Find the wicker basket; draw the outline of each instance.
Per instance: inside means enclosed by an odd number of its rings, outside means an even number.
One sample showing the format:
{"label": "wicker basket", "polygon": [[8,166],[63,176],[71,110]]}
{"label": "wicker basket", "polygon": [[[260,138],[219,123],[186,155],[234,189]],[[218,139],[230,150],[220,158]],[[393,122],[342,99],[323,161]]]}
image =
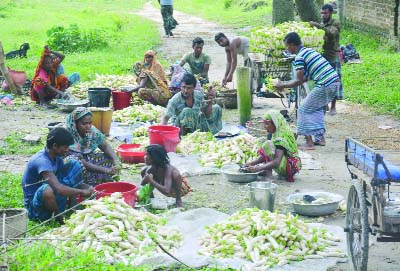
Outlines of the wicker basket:
{"label": "wicker basket", "polygon": [[249,134],[255,137],[266,137],[268,136],[268,132],[267,131],[264,127],[264,124],[261,119],[255,119],[247,122],[246,123],[246,127],[247,129]]}
{"label": "wicker basket", "polygon": [[237,90],[235,89],[231,89],[226,91],[221,91],[217,93],[217,98],[221,98],[223,99],[218,99],[216,100],[217,104],[224,108],[231,109],[236,109],[238,108],[237,97]]}
{"label": "wicker basket", "polygon": [[[5,236],[6,238],[23,237],[25,233],[27,230],[27,213],[26,209],[22,209],[17,208],[13,209],[1,209],[0,212],[0,241],[3,235],[3,224],[5,223]],[[5,218],[5,222],[4,220],[4,214],[6,215]]]}

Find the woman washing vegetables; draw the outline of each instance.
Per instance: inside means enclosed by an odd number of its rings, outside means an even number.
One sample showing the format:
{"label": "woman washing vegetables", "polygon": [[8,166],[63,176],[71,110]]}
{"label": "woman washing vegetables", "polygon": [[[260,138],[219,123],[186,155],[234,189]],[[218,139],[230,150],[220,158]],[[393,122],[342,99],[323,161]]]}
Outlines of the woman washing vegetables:
{"label": "woman washing vegetables", "polygon": [[265,114],[263,122],[266,129],[272,136],[271,141],[269,140],[263,142],[261,148],[258,152],[259,156],[256,160],[246,163],[242,169],[244,172],[265,172],[266,177],[272,177],[272,169],[279,175],[286,178],[287,182],[294,182],[293,175],[299,172],[301,165],[301,161],[298,155],[298,149],[294,134],[281,113],[277,111],[271,110]]}
{"label": "woman washing vegetables", "polygon": [[182,207],[181,197],[187,194],[191,190],[187,182],[181,175],[179,171],[174,166],[170,165],[169,158],[165,149],[161,145],[153,144],[146,147],[145,162],[147,166],[143,168],[141,172],[142,180],[141,185],[149,184],[157,189],[166,196],[176,198],[176,207]]}
{"label": "woman washing vegetables", "polygon": [[[92,113],[86,107],[79,107],[67,116],[66,123],[66,127],[71,133],[74,139],[74,144],[69,147],[68,155],[67,159],[78,159],[83,165],[85,179],[85,183],[89,185],[94,185],[112,180],[112,176],[119,174],[120,163],[112,147],[107,142],[104,135],[95,127],[92,124]],[[101,152],[96,152],[97,148],[101,150]]]}

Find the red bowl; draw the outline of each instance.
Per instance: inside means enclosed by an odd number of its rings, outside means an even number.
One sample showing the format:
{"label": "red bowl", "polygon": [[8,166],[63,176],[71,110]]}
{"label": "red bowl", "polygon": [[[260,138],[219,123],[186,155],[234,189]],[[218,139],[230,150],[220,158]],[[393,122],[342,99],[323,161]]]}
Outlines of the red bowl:
{"label": "red bowl", "polygon": [[136,191],[137,193],[137,186],[133,184],[125,182],[109,182],[107,183],[103,183],[95,186],[94,189],[97,193],[96,195],[96,199],[98,199],[106,196],[110,196],[112,193],[119,192],[121,193],[124,200],[127,204],[133,207],[135,206],[137,196]]}
{"label": "red bowl", "polygon": [[145,151],[142,151],[136,150],[142,146],[139,144],[121,144],[121,145],[117,147],[116,151],[120,156],[123,161],[129,163],[144,163],[144,161]]}

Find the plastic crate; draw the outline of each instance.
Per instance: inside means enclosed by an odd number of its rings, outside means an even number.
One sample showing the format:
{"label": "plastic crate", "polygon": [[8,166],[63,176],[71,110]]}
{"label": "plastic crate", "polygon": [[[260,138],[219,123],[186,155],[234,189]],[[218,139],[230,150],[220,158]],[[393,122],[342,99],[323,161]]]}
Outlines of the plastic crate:
{"label": "plastic crate", "polygon": [[264,78],[267,77],[278,78],[283,81],[286,81],[291,79],[292,71],[292,60],[290,59],[282,59],[268,58],[268,60],[264,62],[264,64],[262,69],[263,75],[264,73]]}

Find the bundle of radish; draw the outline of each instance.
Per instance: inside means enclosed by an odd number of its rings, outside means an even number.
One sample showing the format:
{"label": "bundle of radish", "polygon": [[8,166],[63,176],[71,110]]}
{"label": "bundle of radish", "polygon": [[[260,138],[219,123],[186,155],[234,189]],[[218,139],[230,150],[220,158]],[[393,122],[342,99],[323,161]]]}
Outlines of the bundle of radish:
{"label": "bundle of radish", "polygon": [[150,256],[157,252],[161,252],[155,241],[159,243],[165,248],[172,251],[179,246],[182,239],[180,232],[176,229],[167,227],[165,218],[147,212],[143,212],[135,210],[124,202],[120,193],[114,193],[109,197],[105,197],[98,200],[91,200],[84,202],[89,208],[79,211],[66,222],[66,225],[55,229],[45,234],[43,238],[48,240],[53,245],[68,250],[74,250],[79,249],[85,251],[90,249],[100,257],[104,258],[105,262],[120,262],[127,264],[133,261],[136,256]]}
{"label": "bundle of radish", "polygon": [[207,227],[207,233],[200,240],[202,247],[199,253],[208,256],[223,258],[240,258],[251,260],[254,264],[251,270],[265,270],[276,265],[281,266],[293,261],[301,261],[307,259],[321,259],[325,257],[345,257],[344,253],[336,247],[340,240],[327,232],[326,229],[312,229],[305,223],[296,217],[290,214],[286,215],[255,209],[245,209],[234,214],[225,221]]}

